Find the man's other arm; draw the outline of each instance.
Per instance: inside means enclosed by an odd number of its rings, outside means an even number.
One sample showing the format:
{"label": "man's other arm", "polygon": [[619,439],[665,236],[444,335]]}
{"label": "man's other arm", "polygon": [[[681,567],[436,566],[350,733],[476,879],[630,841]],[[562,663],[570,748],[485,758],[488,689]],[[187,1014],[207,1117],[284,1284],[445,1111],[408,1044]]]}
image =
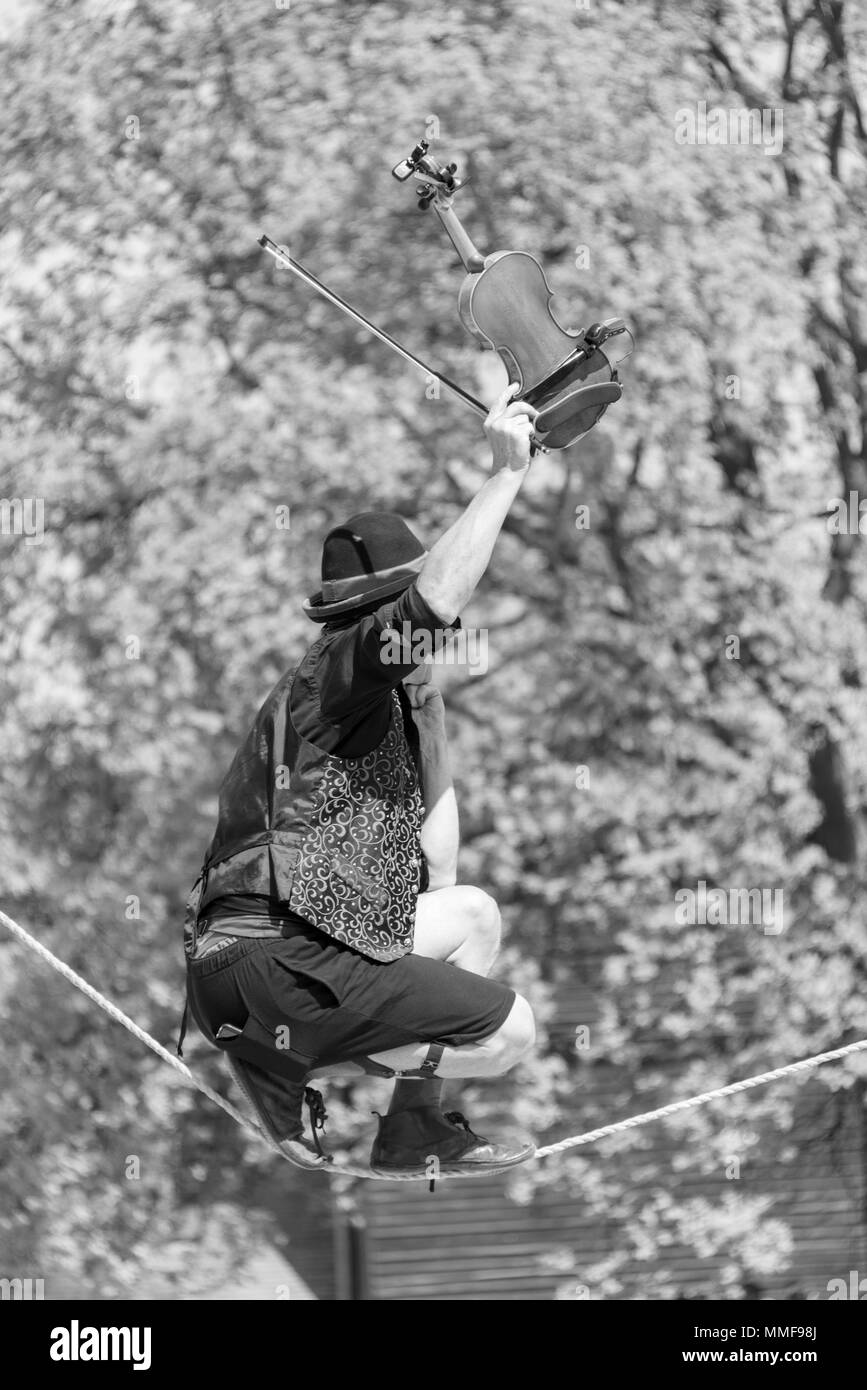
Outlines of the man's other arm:
{"label": "man's other arm", "polygon": [[430,681],[431,667],[424,665],[404,681],[419,739],[419,758],[425,817],[421,831],[421,849],[428,868],[428,892],[456,884],[460,841],[458,810],[449,761],[445,725],[444,703],[441,693]]}

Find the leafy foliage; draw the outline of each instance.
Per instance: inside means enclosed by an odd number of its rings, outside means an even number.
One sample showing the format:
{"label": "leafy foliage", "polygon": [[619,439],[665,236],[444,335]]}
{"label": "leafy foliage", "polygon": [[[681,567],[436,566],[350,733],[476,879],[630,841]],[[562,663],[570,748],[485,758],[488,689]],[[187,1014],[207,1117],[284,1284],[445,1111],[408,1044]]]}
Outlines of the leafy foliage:
{"label": "leafy foliage", "polygon": [[[600,999],[587,1056],[544,1045],[523,1074],[471,1091],[478,1106],[540,1121],[569,1132],[576,1076],[586,1080],[580,1126],[596,1123],[594,1108],[701,1088],[865,1035],[863,845],[867,760],[863,723],[865,573],[858,535],[828,534],[828,499],[867,488],[863,230],[866,206],[865,16],[854,3],[636,3],[403,7],[392,3],[248,6],[66,0],[9,35],[1,241],[8,275],[0,317],[3,498],[44,498],[45,540],[0,534],[5,622],[0,633],[1,905],[159,1037],[170,1038],[181,995],[180,908],[212,828],[219,779],[256,706],[313,634],[299,601],[313,587],[323,531],[351,511],[387,505],[431,538],[451,521],[485,475],[486,452],[475,421],[259,253],[262,230],[396,335],[490,398],[501,370],[463,337],[452,308],[459,275],[433,218],[420,217],[387,172],[426,128],[471,177],[460,207],[483,249],[527,249],[542,258],[567,324],[623,313],[638,335],[623,400],[577,449],[536,461],[464,625],[490,629],[490,670],[483,678],[444,670],[466,838],[461,875],[497,893],[509,928],[509,966],[554,1028],[554,999],[583,971]],[[3,942],[4,1005],[17,1045],[3,1052],[5,1264],[56,1268],[98,1296],[130,1296],[150,1268],[189,1292],[189,1251],[203,1288],[239,1240],[249,1175],[266,1161],[63,983]],[[648,1133],[520,1174],[519,1187],[567,1183],[616,1231],[617,1256],[593,1274],[603,1296],[630,1290],[634,1261],[653,1261],[662,1289],[676,1291],[672,1249],[724,1252],[726,1292],[787,1263],[792,1238],[767,1203],[726,1188],[710,1207],[656,1169]],[[678,1128],[685,1176],[721,1171],[721,1157],[763,1125],[783,1158],[797,1087],[746,1094],[724,1114],[694,1111]],[[699,882],[785,891],[785,931],[676,924],[673,894]],[[676,143],[677,112],[699,104],[783,110],[784,149]],[[365,1088],[333,1088],[340,1132],[355,1139]],[[853,1063],[817,1077],[863,1106],[864,1068]],[[124,1179],[127,1156],[142,1157],[141,1181]]]}

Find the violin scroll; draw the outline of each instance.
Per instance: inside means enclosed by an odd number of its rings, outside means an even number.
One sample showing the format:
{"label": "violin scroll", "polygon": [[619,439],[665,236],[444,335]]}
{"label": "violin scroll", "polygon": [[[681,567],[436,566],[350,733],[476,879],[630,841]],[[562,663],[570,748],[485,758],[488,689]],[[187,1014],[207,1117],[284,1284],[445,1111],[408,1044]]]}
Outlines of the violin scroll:
{"label": "violin scroll", "polygon": [[436,199],[444,202],[466,184],[467,180],[456,179],[457,164],[453,162],[446,165],[440,165],[428,155],[429,141],[422,139],[405,160],[399,162],[392,170],[392,176],[403,183],[413,176],[420,180],[426,180],[417,191],[419,208],[425,211]]}

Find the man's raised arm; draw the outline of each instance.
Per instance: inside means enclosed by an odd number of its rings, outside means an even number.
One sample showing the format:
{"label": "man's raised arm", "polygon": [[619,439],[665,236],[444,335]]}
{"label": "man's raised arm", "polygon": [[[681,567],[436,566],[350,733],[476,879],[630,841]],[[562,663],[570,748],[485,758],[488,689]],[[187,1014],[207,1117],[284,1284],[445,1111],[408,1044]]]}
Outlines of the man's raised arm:
{"label": "man's raised arm", "polygon": [[485,422],[485,431],[492,448],[492,473],[458,519],[430,549],[416,585],[419,594],[443,622],[450,623],[460,614],[487,568],[495,543],[511,505],[521,486],[529,467],[532,423],[538,413],[526,402],[511,400],[517,388],[513,383],[495,402]]}

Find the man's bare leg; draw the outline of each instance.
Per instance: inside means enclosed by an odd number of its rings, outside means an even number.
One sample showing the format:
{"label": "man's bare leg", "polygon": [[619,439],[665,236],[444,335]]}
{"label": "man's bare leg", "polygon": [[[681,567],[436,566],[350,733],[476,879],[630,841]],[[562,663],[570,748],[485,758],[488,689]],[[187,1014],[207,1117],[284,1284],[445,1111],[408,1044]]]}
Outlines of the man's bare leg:
{"label": "man's bare leg", "polygon": [[[488,975],[498,951],[500,936],[500,915],[493,898],[475,887],[459,885],[420,895],[417,902],[413,953],[428,958],[442,960],[481,975]],[[526,1001],[519,996],[502,1027],[488,1039],[459,1048],[446,1048],[437,1068],[437,1076],[429,1080],[405,1079],[396,1081],[390,1111],[418,1104],[438,1104],[443,1080],[499,1075],[508,1070],[533,1043],[535,1035],[532,1013]],[[418,1069],[427,1056],[428,1043],[419,1043],[373,1055],[371,1060],[397,1071]],[[365,1074],[359,1065],[347,1062],[316,1069],[311,1079]]]}
{"label": "man's bare leg", "polygon": [[[500,915],[497,905],[491,897],[475,887],[454,885],[421,895],[417,902],[413,954],[445,962],[486,977],[492,966],[500,946]],[[440,1060],[435,1078],[396,1079],[389,1107],[388,1114],[415,1107],[441,1106],[444,1081],[452,1074],[448,1067],[457,1063],[459,1050],[451,1049],[453,1055],[446,1064],[445,1054]],[[477,1064],[492,1064],[495,1049],[489,1048],[483,1062],[481,1053],[474,1059]],[[395,1070],[411,1070],[422,1063],[400,1066],[388,1061]]]}
{"label": "man's bare leg", "polygon": [[[523,996],[517,996],[505,1023],[494,1034],[480,1042],[457,1048],[446,1047],[437,1067],[437,1076],[428,1081],[410,1078],[397,1080],[394,1086],[411,1088],[418,1092],[449,1079],[464,1079],[496,1076],[508,1071],[535,1042],[535,1029],[531,1008]],[[421,1066],[427,1055],[430,1044],[420,1043],[371,1055],[371,1060],[395,1071],[415,1070]],[[323,1066],[310,1074],[309,1080],[364,1075],[364,1069],[356,1063],[346,1062]]]}
{"label": "man's bare leg", "polygon": [[[446,1047],[437,1067],[437,1076],[428,1081],[410,1078],[395,1081],[395,1089],[405,1086],[419,1092],[443,1080],[498,1076],[508,1071],[535,1042],[535,1028],[531,1007],[522,996],[518,995],[506,1020],[496,1032],[482,1041],[457,1048]],[[395,1071],[415,1070],[421,1066],[427,1055],[430,1044],[420,1043],[371,1055],[371,1060]],[[365,1075],[363,1067],[351,1062],[323,1066],[311,1073],[308,1080]]]}
{"label": "man's bare leg", "polygon": [[[533,1044],[536,1030],[528,1001],[517,995],[505,1021],[488,1039],[461,1047],[446,1047],[438,1059],[435,1077],[397,1078],[387,1115],[380,1116],[378,1134],[370,1154],[371,1169],[380,1174],[417,1172],[422,1164],[427,1176],[450,1172],[497,1171],[528,1158],[534,1149],[528,1141],[494,1143],[475,1134],[462,1116],[443,1116],[441,1094],[445,1079],[494,1076],[507,1072]],[[414,953],[447,962],[482,975],[491,968],[499,943],[499,913],[491,898],[476,888],[451,886],[421,896],[417,904]],[[430,1043],[425,1042],[371,1054],[371,1060],[396,1072],[418,1070],[427,1059]],[[315,1076],[358,1074],[364,1068],[352,1064],[319,1069]]]}
{"label": "man's bare leg", "polygon": [[413,953],[428,958],[444,961],[476,974],[487,976],[498,953],[500,942],[500,914],[496,902],[482,890],[468,885],[457,885],[422,894],[417,900]]}

